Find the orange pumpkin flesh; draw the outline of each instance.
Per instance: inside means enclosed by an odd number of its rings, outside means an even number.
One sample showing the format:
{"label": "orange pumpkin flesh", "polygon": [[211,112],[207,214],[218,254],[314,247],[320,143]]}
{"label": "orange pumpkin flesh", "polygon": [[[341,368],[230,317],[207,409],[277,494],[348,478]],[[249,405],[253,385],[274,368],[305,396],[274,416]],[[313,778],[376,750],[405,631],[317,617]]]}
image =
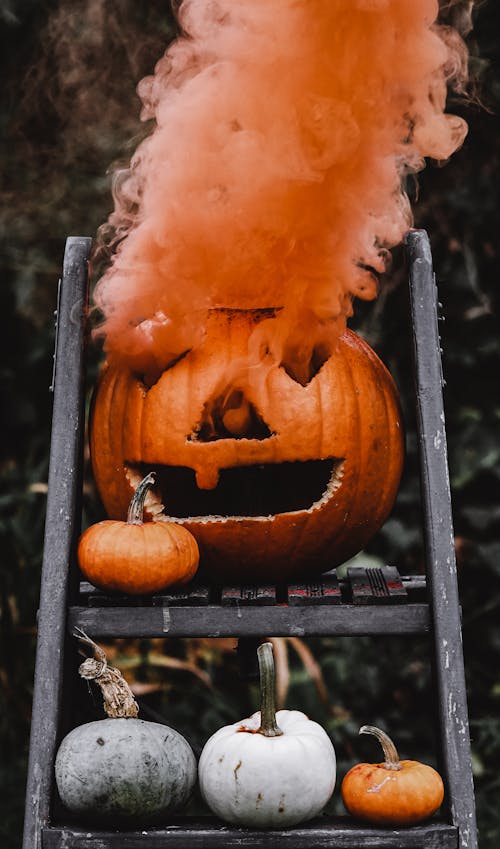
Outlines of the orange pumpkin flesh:
{"label": "orange pumpkin flesh", "polygon": [[340,339],[338,347],[305,387],[288,374],[282,365],[264,365],[252,373],[236,367],[247,356],[249,337],[259,318],[254,311],[212,311],[205,338],[199,346],[163,372],[150,387],[127,368],[106,364],[96,392],[91,425],[91,455],[96,482],[109,516],[123,519],[134,486],[148,468],[156,470],[158,485],[146,500],[145,513],[157,523],[168,519],[186,527],[199,542],[202,565],[212,578],[247,582],[272,581],[302,577],[329,569],[358,552],[380,527],[392,507],[399,482],[403,458],[403,436],[396,389],[386,369],[367,344],[349,330]]}
{"label": "orange pumpkin flesh", "polygon": [[[92,584],[104,590],[143,595],[159,591],[169,586],[185,583],[191,579],[197,571],[199,559],[198,547],[195,539],[186,529],[173,523],[145,523],[132,517],[134,500],[130,506],[129,515],[127,522],[108,520],[90,526],[80,537],[77,554],[80,569]],[[137,488],[134,498],[139,497],[139,508],[142,517],[142,508],[148,480],[152,480],[151,474],[141,482]]]}
{"label": "orange pumpkin flesh", "polygon": [[[441,777],[432,767],[413,760],[399,760],[394,747],[395,757],[390,765],[387,761],[376,764],[360,763],[353,767],[343,779],[341,790],[345,807],[353,816],[380,825],[410,825],[418,823],[430,817],[441,806],[444,795],[444,789]],[[379,729],[365,727],[359,733],[373,733],[384,734]]]}

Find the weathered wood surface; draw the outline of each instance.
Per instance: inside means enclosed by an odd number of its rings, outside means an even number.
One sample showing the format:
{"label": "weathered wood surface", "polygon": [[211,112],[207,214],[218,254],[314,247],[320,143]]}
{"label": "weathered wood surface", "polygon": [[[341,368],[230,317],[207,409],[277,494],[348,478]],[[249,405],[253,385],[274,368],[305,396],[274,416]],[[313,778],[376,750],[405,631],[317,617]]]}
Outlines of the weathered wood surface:
{"label": "weathered wood surface", "polygon": [[[80,585],[80,605],[69,608],[68,628],[80,627],[94,637],[128,636],[156,637],[167,636],[203,636],[207,637],[271,635],[275,636],[409,634],[427,633],[431,628],[429,606],[420,599],[425,586],[425,577],[400,578],[397,568],[385,566],[374,571],[358,567],[349,570],[351,576],[340,582],[333,573],[318,577],[314,583],[279,586],[266,586],[211,588],[199,586],[143,598],[105,595],[86,583]],[[376,573],[376,579],[370,582],[367,576],[368,571]],[[404,610],[392,605],[405,601]],[[360,603],[370,603],[371,607],[360,609]],[[350,598],[355,603],[345,603]]]}
{"label": "weathered wood surface", "polygon": [[425,231],[411,231],[407,238],[416,386],[417,412],[427,573],[434,631],[435,663],[443,770],[452,820],[460,828],[460,849],[477,849],[477,837],[461,629],[450,493],[442,386],[443,382],[437,314],[438,299],[429,241]]}
{"label": "weathered wood surface", "polygon": [[41,828],[49,819],[53,770],[62,693],[63,663],[69,578],[68,564],[72,559],[76,530],[75,525],[79,495],[78,483],[82,464],[81,455],[84,418],[83,403],[83,357],[88,265],[91,239],[71,236],[66,243],[57,324],[57,355],[53,380],[54,400],[46,519],[35,678],[32,717],[30,754],[27,784],[23,849],[41,849]]}
{"label": "weathered wood surface", "polygon": [[356,566],[357,567],[348,567],[348,576],[352,592],[352,599],[355,604],[402,603],[408,601],[408,594],[396,567],[369,567],[365,568]]}
{"label": "weathered wood surface", "polygon": [[252,586],[250,587],[243,586],[239,587],[226,587],[222,589],[221,598],[221,604],[224,606],[230,606],[237,609],[242,605],[256,606],[268,606],[276,604],[276,588],[273,586]]}
{"label": "weathered wood surface", "polygon": [[425,633],[431,630],[429,605],[418,604],[367,606],[345,604],[339,605],[312,604],[300,606],[276,605],[272,606],[208,605],[195,609],[191,606],[181,606],[105,607],[88,607],[76,606],[69,609],[68,626],[71,631],[77,626],[95,638],[140,636],[145,637],[225,637],[267,634],[272,636],[367,635],[397,634],[408,635]]}
{"label": "weathered wood surface", "polygon": [[448,849],[457,849],[457,829],[437,821],[411,828],[383,829],[359,825],[348,819],[324,817],[308,824],[285,830],[259,831],[222,826],[216,820],[193,821],[188,824],[180,822],[167,828],[126,832],[103,832],[71,827],[62,827],[43,830],[43,849],[362,849]]}
{"label": "weathered wood surface", "polygon": [[[79,585],[79,596],[82,606],[88,605],[100,607],[105,606],[147,606],[162,605],[168,603],[174,605],[191,605],[220,604],[223,590],[219,587],[210,587],[193,582],[186,587],[182,587],[154,595],[144,596],[135,596],[120,594],[109,595],[98,589],[87,581],[81,581]],[[352,600],[352,592],[351,581],[346,579],[338,580],[333,573],[324,573],[314,583],[281,585],[274,588],[277,603],[299,604],[336,603]],[[406,601],[410,602],[425,601],[426,579],[425,575],[408,575],[400,576],[397,568],[384,566],[382,570],[389,585],[395,576],[403,588]],[[241,603],[246,603],[246,596],[239,587]],[[377,598],[376,603],[385,603],[385,599]],[[352,566],[348,572],[354,572]]]}
{"label": "weathered wood surface", "polygon": [[288,604],[293,606],[312,605],[339,604],[342,602],[342,590],[339,582],[335,576],[330,575],[328,578],[322,579],[306,584],[296,584],[288,586],[287,591],[287,600]]}

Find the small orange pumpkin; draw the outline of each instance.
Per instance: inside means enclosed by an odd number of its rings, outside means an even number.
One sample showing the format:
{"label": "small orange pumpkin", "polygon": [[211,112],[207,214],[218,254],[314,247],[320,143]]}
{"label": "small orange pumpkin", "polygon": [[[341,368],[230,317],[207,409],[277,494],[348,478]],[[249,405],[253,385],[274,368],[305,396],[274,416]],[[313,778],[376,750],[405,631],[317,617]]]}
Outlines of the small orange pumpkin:
{"label": "small orange pumpkin", "polygon": [[343,800],[346,808],[353,816],[379,825],[410,825],[418,823],[430,817],[441,805],[444,795],[444,789],[441,777],[432,767],[413,760],[400,760],[394,743],[382,730],[372,726],[363,726],[358,733],[373,734],[380,742],[384,751],[385,762],[376,764],[360,763],[353,767],[343,779],[341,790]]}
{"label": "small orange pumpkin", "polygon": [[140,595],[159,591],[174,584],[182,584],[190,580],[198,570],[199,552],[195,538],[186,528],[174,523],[143,523],[144,502],[148,491],[155,481],[155,475],[150,473],[138,484],[129,506],[127,521],[106,520],[91,526],[81,536],[78,547],[78,560],[81,570],[91,583],[102,589]]}

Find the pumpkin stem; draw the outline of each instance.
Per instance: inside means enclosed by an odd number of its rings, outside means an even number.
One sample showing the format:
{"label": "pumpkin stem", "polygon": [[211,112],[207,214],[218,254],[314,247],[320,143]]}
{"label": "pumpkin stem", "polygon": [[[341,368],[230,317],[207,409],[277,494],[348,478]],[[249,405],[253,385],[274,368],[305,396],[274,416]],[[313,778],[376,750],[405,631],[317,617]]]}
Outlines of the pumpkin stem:
{"label": "pumpkin stem", "polygon": [[402,765],[395,745],[389,736],[385,732],[378,728],[373,726],[362,726],[359,730],[359,734],[370,734],[376,737],[382,746],[384,753],[385,763],[382,765],[389,770],[398,771],[402,769]]}
{"label": "pumpkin stem", "polygon": [[156,480],[155,473],[151,472],[137,485],[129,506],[127,518],[127,523],[132,524],[143,524],[144,502],[149,489],[153,486]]}
{"label": "pumpkin stem", "polygon": [[260,681],[261,707],[261,724],[258,731],[264,736],[269,737],[281,736],[284,732],[277,726],[276,715],[275,682],[275,675],[272,643],[268,642],[260,645],[257,650],[259,667]]}
{"label": "pumpkin stem", "polygon": [[92,656],[87,658],[79,667],[79,675],[86,680],[95,680],[101,690],[104,700],[104,710],[109,718],[135,718],[138,714],[138,706],[131,691],[129,686],[118,669],[108,666],[106,656],[103,650],[95,643],[80,629],[75,629],[74,635],[86,648],[92,652]]}

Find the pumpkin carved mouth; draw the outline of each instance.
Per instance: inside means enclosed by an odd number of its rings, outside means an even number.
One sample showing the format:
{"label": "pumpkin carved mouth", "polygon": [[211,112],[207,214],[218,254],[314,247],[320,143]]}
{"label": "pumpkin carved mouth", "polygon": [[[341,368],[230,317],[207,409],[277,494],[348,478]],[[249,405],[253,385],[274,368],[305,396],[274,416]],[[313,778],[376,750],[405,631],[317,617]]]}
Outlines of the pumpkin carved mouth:
{"label": "pumpkin carved mouth", "polygon": [[212,489],[198,489],[194,470],[184,466],[159,465],[138,463],[125,464],[126,477],[133,487],[151,470],[156,473],[156,486],[149,494],[145,510],[158,521],[164,516],[180,522],[199,518],[207,522],[230,518],[256,518],[271,517],[283,513],[310,511],[319,508],[341,486],[344,470],[344,459],[329,458],[324,460],[317,460],[259,464],[221,469],[217,486]]}

